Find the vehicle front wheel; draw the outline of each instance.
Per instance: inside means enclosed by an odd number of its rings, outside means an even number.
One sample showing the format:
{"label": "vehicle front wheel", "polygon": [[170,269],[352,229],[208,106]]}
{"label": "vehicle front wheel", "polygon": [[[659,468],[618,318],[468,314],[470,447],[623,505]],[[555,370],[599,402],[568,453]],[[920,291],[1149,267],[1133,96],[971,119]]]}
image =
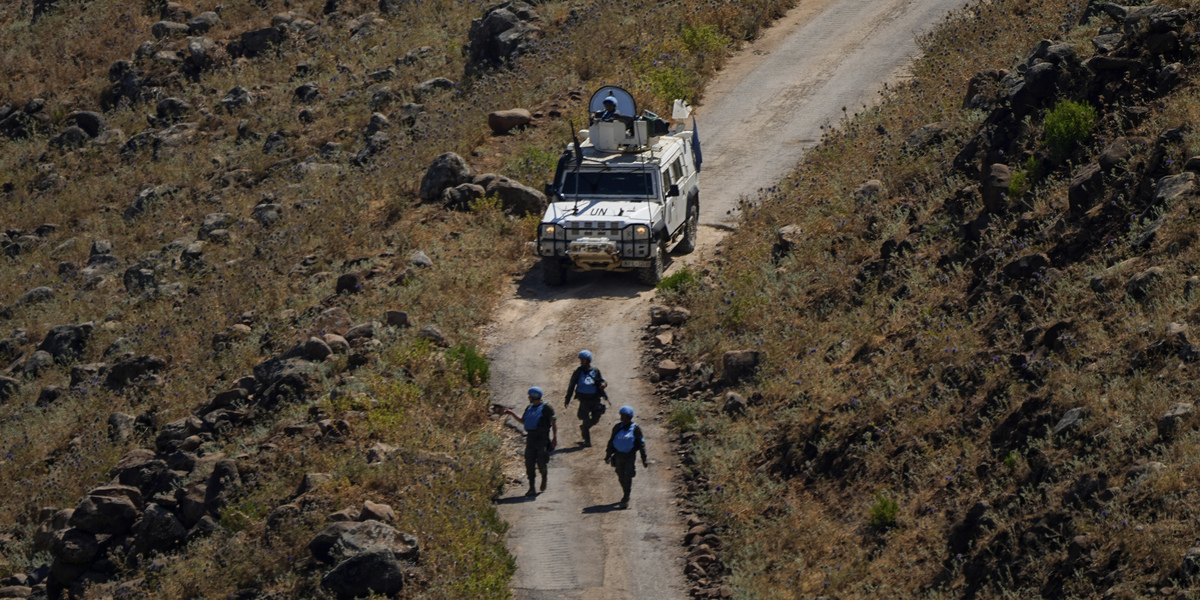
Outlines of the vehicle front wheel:
{"label": "vehicle front wheel", "polygon": [[665,267],[666,256],[661,243],[656,243],[653,248],[650,258],[650,266],[639,268],[637,273],[639,281],[647,285],[655,286],[661,281]]}
{"label": "vehicle front wheel", "polygon": [[697,241],[698,231],[699,210],[696,204],[688,204],[687,219],[684,226],[685,228],[684,238],[677,245],[675,251],[680,254],[689,254],[695,250]]}
{"label": "vehicle front wheel", "polygon": [[567,267],[562,259],[555,257],[548,257],[542,259],[541,265],[544,284],[548,286],[560,286],[566,283],[567,273]]}

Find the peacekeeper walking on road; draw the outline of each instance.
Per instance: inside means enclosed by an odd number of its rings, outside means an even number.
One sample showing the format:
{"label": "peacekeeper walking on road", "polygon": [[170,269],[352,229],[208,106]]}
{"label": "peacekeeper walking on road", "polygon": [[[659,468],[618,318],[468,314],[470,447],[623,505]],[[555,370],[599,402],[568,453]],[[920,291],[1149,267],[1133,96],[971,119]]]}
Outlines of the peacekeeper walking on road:
{"label": "peacekeeper walking on road", "polygon": [[581,364],[572,374],[569,384],[564,405],[568,408],[573,397],[579,400],[577,416],[581,421],[580,429],[583,446],[587,447],[591,446],[590,429],[597,424],[605,411],[602,400],[607,398],[605,391],[607,384],[599,370],[591,365],[593,355],[591,351],[584,349],[578,355]]}
{"label": "peacekeeper walking on road", "polygon": [[540,491],[546,491],[548,462],[550,453],[557,445],[557,427],[554,409],[542,400],[543,392],[541,388],[535,386],[528,390],[529,403],[521,416],[506,407],[503,412],[523,422],[526,433],[525,464],[530,487],[525,495],[531,497],[537,494],[535,487],[535,472],[540,471],[542,477]]}
{"label": "peacekeeper walking on road", "polygon": [[623,496],[618,507],[625,510],[629,505],[632,481],[636,474],[635,454],[640,453],[642,464],[644,468],[648,467],[643,433],[639,426],[633,422],[634,409],[629,406],[624,406],[619,410],[620,422],[614,425],[610,439],[607,446],[605,462],[614,466],[623,492]]}

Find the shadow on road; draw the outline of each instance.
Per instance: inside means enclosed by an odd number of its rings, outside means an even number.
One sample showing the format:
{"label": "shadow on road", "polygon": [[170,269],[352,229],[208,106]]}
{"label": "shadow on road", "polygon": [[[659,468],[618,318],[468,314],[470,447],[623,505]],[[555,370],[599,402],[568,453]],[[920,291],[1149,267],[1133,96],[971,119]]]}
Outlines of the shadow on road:
{"label": "shadow on road", "polygon": [[582,509],[581,514],[602,514],[619,510],[626,510],[620,508],[618,503],[613,503],[611,504],[603,504],[590,506]]}
{"label": "shadow on road", "polygon": [[560,286],[550,287],[543,283],[540,265],[536,265],[517,281],[518,286],[517,297],[527,300],[608,299],[636,298],[638,294],[651,290],[650,286],[638,282],[636,274],[598,271],[569,273],[566,284]]}
{"label": "shadow on road", "polygon": [[498,505],[513,504],[520,504],[534,501],[538,498],[535,496],[527,496],[523,495],[513,496],[505,498],[500,498],[495,500],[494,503]]}
{"label": "shadow on road", "polygon": [[583,450],[588,447],[580,445],[570,447],[556,450],[551,454],[553,455],[568,454],[577,452]]}

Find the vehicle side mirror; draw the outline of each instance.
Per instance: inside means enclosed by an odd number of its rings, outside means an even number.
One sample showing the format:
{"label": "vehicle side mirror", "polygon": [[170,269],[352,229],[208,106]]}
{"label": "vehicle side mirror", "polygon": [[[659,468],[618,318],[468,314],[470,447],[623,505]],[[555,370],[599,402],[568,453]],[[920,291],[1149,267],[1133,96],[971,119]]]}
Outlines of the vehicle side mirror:
{"label": "vehicle side mirror", "polygon": [[553,197],[556,193],[556,189],[553,183],[546,183],[544,186],[544,191],[545,195],[549,197]]}
{"label": "vehicle side mirror", "polygon": [[666,196],[671,197],[676,197],[680,195],[680,191],[678,185],[671,185]]}

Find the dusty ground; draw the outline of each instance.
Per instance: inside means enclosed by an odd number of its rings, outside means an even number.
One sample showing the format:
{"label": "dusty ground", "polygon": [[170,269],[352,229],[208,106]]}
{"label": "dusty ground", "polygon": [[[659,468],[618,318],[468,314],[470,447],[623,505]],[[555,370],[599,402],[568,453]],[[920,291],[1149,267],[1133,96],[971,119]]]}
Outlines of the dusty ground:
{"label": "dusty ground", "polygon": [[[654,294],[627,276],[612,274],[574,274],[565,288],[545,288],[536,269],[513,284],[512,296],[499,308],[489,332],[493,398],[519,411],[525,404],[525,389],[539,384],[559,414],[559,450],[551,457],[548,491],[532,499],[524,498],[524,481],[512,486],[498,502],[502,516],[512,525],[507,541],[519,564],[513,585],[516,599],[670,599],[687,597],[680,546],[684,530],[675,491],[678,462],[658,406],[640,368],[641,340]],[[736,55],[707,90],[705,102],[695,111],[705,160],[701,178],[702,226],[698,252],[674,262],[704,262],[715,253],[723,230],[735,225],[737,199],[779,179],[820,139],[822,126],[837,125],[845,108],[851,113],[876,99],[883,84],[901,78],[907,61],[917,52],[914,37],[964,2],[960,0],[804,0],[758,41]],[[562,408],[567,382],[580,349],[590,348],[608,382],[613,405],[631,404],[646,434],[651,464],[634,481],[632,507],[617,511],[620,490],[614,473],[602,461],[607,432],[617,418],[613,409],[593,432],[596,447],[582,449],[574,407]],[[523,478],[519,457],[514,456],[513,473]]]}

